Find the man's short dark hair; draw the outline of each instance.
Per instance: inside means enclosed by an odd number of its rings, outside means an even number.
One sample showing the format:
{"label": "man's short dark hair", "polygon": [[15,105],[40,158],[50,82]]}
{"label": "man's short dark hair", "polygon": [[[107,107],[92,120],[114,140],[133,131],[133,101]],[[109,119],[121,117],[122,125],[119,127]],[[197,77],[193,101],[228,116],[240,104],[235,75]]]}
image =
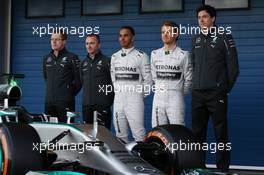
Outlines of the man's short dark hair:
{"label": "man's short dark hair", "polygon": [[201,6],[197,9],[196,14],[198,18],[198,14],[200,11],[204,11],[204,10],[209,14],[211,18],[214,17],[216,17],[216,12],[215,8],[209,5],[205,5]]}
{"label": "man's short dark hair", "polygon": [[[60,29],[58,33],[59,34],[60,34],[61,39],[66,40],[67,40],[67,33],[63,31],[65,30],[61,29]],[[57,33],[57,29],[56,32],[53,33]]]}
{"label": "man's short dark hair", "polygon": [[130,31],[134,37],[135,35],[135,31],[133,27],[129,26],[122,26],[120,29],[120,30],[125,29],[131,30]]}
{"label": "man's short dark hair", "polygon": [[95,37],[97,40],[99,44],[100,42],[100,36],[97,34],[91,33],[93,34],[88,34],[87,37]]}

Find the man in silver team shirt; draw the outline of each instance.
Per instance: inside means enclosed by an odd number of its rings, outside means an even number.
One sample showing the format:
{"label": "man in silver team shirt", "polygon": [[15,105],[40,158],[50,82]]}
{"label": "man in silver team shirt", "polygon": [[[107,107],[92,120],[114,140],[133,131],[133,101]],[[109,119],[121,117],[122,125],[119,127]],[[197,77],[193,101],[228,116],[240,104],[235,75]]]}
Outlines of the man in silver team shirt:
{"label": "man in silver team shirt", "polygon": [[170,21],[165,21],[161,27],[161,37],[164,45],[162,48],[152,51],[151,56],[151,68],[153,80],[155,84],[155,93],[153,102],[152,115],[152,128],[158,125],[171,124],[176,124],[185,125],[184,119],[185,109],[184,95],[187,94],[192,84],[192,66],[189,53],[183,50],[179,47],[176,44],[178,37],[178,26],[174,22]]}
{"label": "man in silver team shirt", "polygon": [[150,87],[152,82],[149,60],[148,56],[143,52],[134,48],[134,40],[135,32],[133,28],[129,26],[122,26],[119,32],[119,41],[122,48],[117,52],[112,55],[111,62],[111,76],[115,91],[113,120],[116,133],[116,136],[120,138],[126,142],[128,142],[128,129],[130,126],[134,139],[137,141],[142,141],[144,137],[145,133],[144,122],[144,99],[146,86]]}

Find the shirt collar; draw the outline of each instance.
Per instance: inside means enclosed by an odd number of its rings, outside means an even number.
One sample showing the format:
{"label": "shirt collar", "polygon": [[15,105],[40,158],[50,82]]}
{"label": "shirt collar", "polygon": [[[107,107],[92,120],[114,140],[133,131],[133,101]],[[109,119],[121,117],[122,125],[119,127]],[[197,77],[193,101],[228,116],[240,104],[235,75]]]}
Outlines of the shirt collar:
{"label": "shirt collar", "polygon": [[87,58],[92,59],[90,60],[95,60],[99,58],[100,58],[101,54],[101,53],[100,49],[95,55],[94,59],[93,59],[88,55],[90,54],[87,54]]}
{"label": "shirt collar", "polygon": [[165,55],[167,55],[174,52],[176,50],[177,46],[176,44],[173,48],[169,49],[165,49],[165,47],[162,47],[163,50]]}
{"label": "shirt collar", "polygon": [[[58,52],[58,56],[56,57],[61,57],[63,55],[67,52],[67,50],[64,46],[64,48]],[[55,56],[54,54],[54,50],[51,50],[50,53]]]}
{"label": "shirt collar", "polygon": [[122,48],[122,53],[125,53],[127,56],[133,49],[134,51],[134,47],[133,47],[126,49],[127,48]]}

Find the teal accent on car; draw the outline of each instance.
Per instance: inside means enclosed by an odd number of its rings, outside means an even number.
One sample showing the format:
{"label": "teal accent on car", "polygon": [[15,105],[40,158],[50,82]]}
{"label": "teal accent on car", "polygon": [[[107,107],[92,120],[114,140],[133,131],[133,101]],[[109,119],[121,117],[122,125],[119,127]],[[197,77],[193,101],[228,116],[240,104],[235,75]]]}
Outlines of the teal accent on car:
{"label": "teal accent on car", "polygon": [[87,175],[82,173],[77,172],[67,171],[38,171],[35,173],[42,173],[46,175]]}

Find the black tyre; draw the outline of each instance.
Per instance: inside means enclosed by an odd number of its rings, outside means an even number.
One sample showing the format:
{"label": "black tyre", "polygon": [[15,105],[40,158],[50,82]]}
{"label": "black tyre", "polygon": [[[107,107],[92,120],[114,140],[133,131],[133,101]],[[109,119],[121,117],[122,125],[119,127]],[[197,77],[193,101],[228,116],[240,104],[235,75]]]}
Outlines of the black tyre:
{"label": "black tyre", "polygon": [[[142,153],[142,157],[154,166],[167,174],[174,175],[179,174],[183,169],[194,168],[199,168],[204,167],[202,160],[203,155],[202,151],[198,150],[193,150],[187,147],[187,144],[197,143],[195,138],[192,132],[187,128],[183,126],[179,125],[163,125],[158,127],[154,128],[148,132],[145,138],[145,142],[153,145],[153,144],[157,145],[157,149],[153,150],[150,152],[146,151]],[[186,149],[181,149],[179,146],[185,143],[186,145]]]}
{"label": "black tyre", "polygon": [[33,127],[29,125],[25,124],[10,123],[6,123],[1,126],[0,131],[0,137],[2,146],[2,150],[1,150],[3,157],[2,171],[2,175],[25,175],[28,171],[41,170],[43,166],[43,156],[41,156],[40,152],[35,149],[33,151],[33,144],[39,144],[40,140],[39,136]]}

